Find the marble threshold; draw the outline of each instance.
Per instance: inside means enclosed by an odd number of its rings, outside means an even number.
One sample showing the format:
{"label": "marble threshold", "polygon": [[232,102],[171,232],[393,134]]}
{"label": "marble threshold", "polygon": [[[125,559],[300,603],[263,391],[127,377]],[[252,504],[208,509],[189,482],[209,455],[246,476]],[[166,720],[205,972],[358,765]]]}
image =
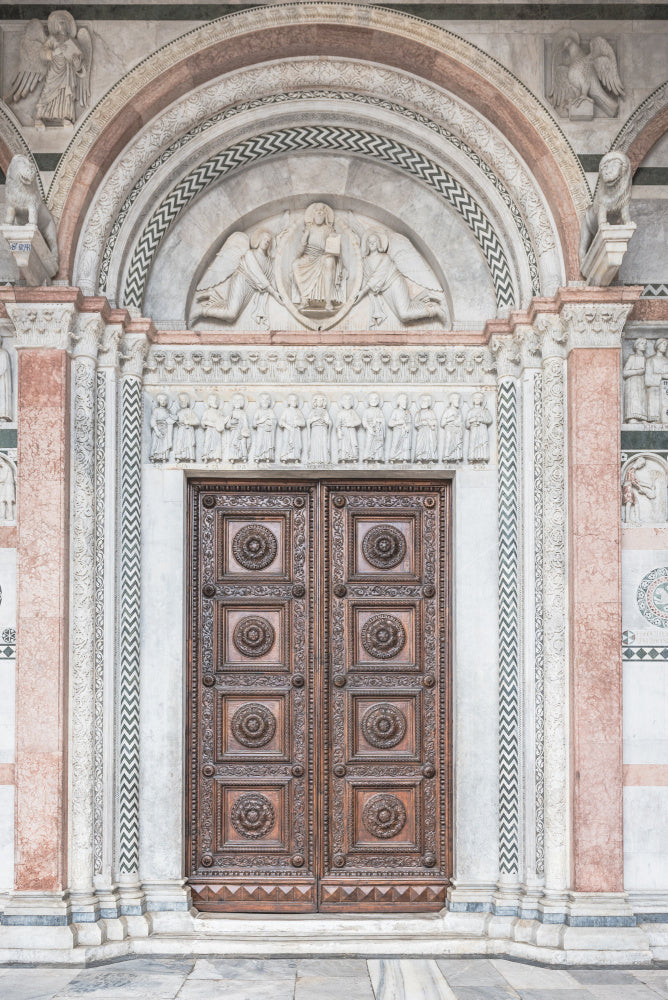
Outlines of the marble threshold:
{"label": "marble threshold", "polygon": [[429,915],[378,916],[374,915],[282,915],[208,914],[164,910],[63,926],[0,926],[0,964],[23,962],[81,966],[132,956],[173,957],[177,956],[239,958],[319,957],[323,958],[403,956],[418,958],[495,957],[535,962],[551,966],[644,966],[668,961],[668,923],[641,923],[634,926],[588,927],[549,924],[486,913],[444,913]]}

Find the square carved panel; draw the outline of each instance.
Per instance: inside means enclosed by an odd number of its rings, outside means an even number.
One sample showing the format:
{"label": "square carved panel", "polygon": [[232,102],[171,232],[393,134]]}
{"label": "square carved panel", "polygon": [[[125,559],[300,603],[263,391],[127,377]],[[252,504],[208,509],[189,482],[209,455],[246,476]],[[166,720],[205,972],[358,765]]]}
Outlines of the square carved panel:
{"label": "square carved panel", "polygon": [[289,514],[264,514],[253,517],[228,516],[221,512],[218,528],[219,548],[219,578],[244,578],[251,582],[265,577],[284,580],[289,579],[291,562],[288,541],[290,534]]}
{"label": "square carved panel", "polygon": [[217,670],[265,671],[269,669],[289,671],[288,643],[289,631],[289,608],[286,604],[264,605],[249,604],[220,605],[218,609],[217,631],[218,635],[218,655]]}
{"label": "square carved panel", "polygon": [[245,694],[230,694],[216,691],[216,724],[215,759],[217,763],[235,760],[260,759],[289,760],[289,708],[285,695],[253,691]]}
{"label": "square carved panel", "polygon": [[417,669],[416,654],[416,640],[419,627],[419,612],[415,605],[396,605],[384,602],[372,605],[351,602],[349,607],[351,638],[350,646],[351,658],[350,669],[373,669],[385,671]]}
{"label": "square carved panel", "polygon": [[248,781],[241,782],[217,781],[215,787],[215,813],[216,821],[215,838],[215,852],[234,851],[254,852],[287,851],[288,812],[289,806],[288,782],[259,782],[255,785]]}
{"label": "square carved panel", "polygon": [[419,513],[404,516],[352,515],[349,536],[348,570],[350,579],[380,578],[385,579],[418,579],[420,563],[420,534]]}
{"label": "square carved panel", "polygon": [[420,693],[406,694],[376,692],[350,693],[347,718],[348,752],[350,761],[373,760],[416,761],[420,759],[421,742],[420,723]]}
{"label": "square carved panel", "polygon": [[414,780],[388,780],[371,782],[351,781],[346,792],[350,800],[350,843],[348,851],[396,852],[419,851],[421,825],[421,799],[419,783]]}

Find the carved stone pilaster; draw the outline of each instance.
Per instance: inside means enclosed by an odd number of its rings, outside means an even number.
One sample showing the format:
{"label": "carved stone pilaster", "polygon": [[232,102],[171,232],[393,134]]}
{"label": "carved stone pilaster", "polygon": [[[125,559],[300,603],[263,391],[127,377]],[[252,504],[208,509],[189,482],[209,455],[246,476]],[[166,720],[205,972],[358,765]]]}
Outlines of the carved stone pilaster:
{"label": "carved stone pilaster", "polygon": [[75,305],[70,303],[51,306],[36,305],[31,303],[14,303],[6,302],[5,307],[16,331],[16,348],[43,348],[70,349],[70,337],[75,319]]}
{"label": "carved stone pilaster", "polygon": [[70,695],[71,712],[70,879],[73,914],[81,921],[97,919],[97,907],[93,894],[93,850],[94,830],[93,807],[94,771],[94,693],[95,609],[95,414],[96,388],[95,364],[103,323],[99,314],[84,314],[77,317],[72,332],[73,354],[71,528],[71,630]]}

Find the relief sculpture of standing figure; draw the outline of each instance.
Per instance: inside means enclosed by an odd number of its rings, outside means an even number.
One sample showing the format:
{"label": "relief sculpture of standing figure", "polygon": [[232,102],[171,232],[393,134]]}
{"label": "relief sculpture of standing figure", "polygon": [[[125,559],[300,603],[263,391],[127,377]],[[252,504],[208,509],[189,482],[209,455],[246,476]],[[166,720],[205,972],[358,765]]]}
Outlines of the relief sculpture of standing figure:
{"label": "relief sculpture of standing figure", "polygon": [[638,338],[633,345],[633,351],[625,363],[622,374],[624,389],[624,421],[631,423],[644,423],[647,419],[647,397],[645,379],[647,343],[646,338]]}
{"label": "relief sculpture of standing figure", "polygon": [[250,437],[249,421],[246,411],[246,398],[241,394],[235,394],[231,399],[232,410],[226,421],[226,427],[229,431],[228,448],[229,461],[236,463],[248,461]]}
{"label": "relief sculpture of standing figure", "polygon": [[363,414],[362,424],[366,433],[366,439],[363,458],[367,462],[382,462],[384,457],[384,447],[386,431],[386,423],[379,395],[374,392],[368,397],[368,405]]}
{"label": "relief sculpture of standing figure", "polygon": [[156,398],[152,409],[150,423],[151,431],[150,462],[165,462],[169,461],[173,438],[173,429],[176,419],[169,410],[169,398],[165,393],[159,393]]}
{"label": "relief sculpture of standing figure", "polygon": [[473,462],[487,462],[490,456],[489,449],[489,427],[492,423],[492,416],[485,402],[483,393],[478,392],[473,394],[471,407],[466,418],[466,427],[469,432],[468,453],[468,461]]}
{"label": "relief sculpture of standing figure", "polygon": [[396,405],[389,418],[388,425],[391,431],[389,457],[389,462],[398,463],[410,462],[411,446],[411,415],[408,404],[408,396],[402,392],[397,398]]}
{"label": "relief sculpture of standing figure", "polygon": [[661,385],[662,379],[668,379],[668,358],[666,354],[668,350],[668,340],[661,338],[656,341],[654,354],[647,358],[645,372],[645,382],[647,389],[647,417],[649,422],[656,423],[668,422],[663,420],[661,397]]}
{"label": "relief sculpture of standing figure", "polygon": [[306,427],[306,421],[299,407],[299,401],[297,396],[292,393],[287,396],[285,407],[279,421],[279,427],[284,431],[281,455],[281,461],[286,463],[299,462],[302,456],[303,440],[302,430]]}
{"label": "relief sculpture of standing figure", "polygon": [[351,394],[346,394],[341,398],[340,409],[336,418],[336,432],[338,444],[338,455],[339,461],[350,462],[358,462],[359,455],[358,429],[361,425],[361,420],[354,407],[354,400]]}
{"label": "relief sculpture of standing figure", "polygon": [[0,340],[0,421],[13,421],[13,406],[12,389],[11,368],[9,354],[2,346],[2,340]]}
{"label": "relief sculpture of standing figure", "polygon": [[270,396],[266,393],[262,393],[258,398],[258,406],[253,417],[252,426],[255,432],[254,445],[254,457],[256,462],[275,462],[275,435],[277,423],[276,415],[272,406]]}
{"label": "relief sculpture of standing figure", "polygon": [[306,420],[310,431],[309,452],[309,461],[314,463],[323,464],[330,461],[330,436],[332,421],[327,408],[327,398],[321,394],[316,394],[312,401],[312,408]]}
{"label": "relief sculpture of standing figure", "polygon": [[176,417],[176,422],[174,432],[174,457],[177,462],[195,462],[195,451],[195,429],[199,424],[199,420],[195,412],[192,408],[190,396],[186,393],[180,393],[178,397],[179,408]]}
{"label": "relief sculpture of standing figure", "polygon": [[435,462],[438,458],[438,423],[436,414],[432,408],[432,397],[428,395],[422,395],[419,401],[419,408],[415,418],[415,425],[417,433],[416,440],[415,461],[419,463]]}
{"label": "relief sculpture of standing figure", "polygon": [[208,396],[207,407],[201,417],[201,426],[204,430],[204,437],[202,451],[202,461],[220,461],[222,457],[222,417],[220,411],[220,401],[216,395]]}
{"label": "relief sculpture of standing figure", "polygon": [[461,410],[461,395],[454,392],[449,398],[448,404],[443,413],[441,420],[441,425],[445,432],[443,448],[443,461],[448,462],[462,461],[463,457],[464,427],[463,416]]}

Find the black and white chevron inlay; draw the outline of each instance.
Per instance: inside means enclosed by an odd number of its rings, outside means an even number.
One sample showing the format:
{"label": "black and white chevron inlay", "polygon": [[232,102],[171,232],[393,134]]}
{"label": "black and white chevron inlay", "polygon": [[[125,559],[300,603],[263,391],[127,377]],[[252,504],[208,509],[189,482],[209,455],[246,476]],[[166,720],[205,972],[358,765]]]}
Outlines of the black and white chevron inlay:
{"label": "black and white chevron inlay", "polygon": [[517,874],[519,870],[519,699],[520,695],[519,682],[519,474],[517,398],[517,384],[515,379],[503,378],[498,387],[498,460],[499,602],[499,866],[501,874]]}
{"label": "black and white chevron inlay", "polygon": [[137,873],[139,858],[139,728],[140,688],[139,665],[140,643],[140,554],[141,532],[141,442],[142,396],[141,380],[137,377],[126,377],[122,380],[121,461],[120,588],[120,742],[119,765],[119,869],[122,874]]}
{"label": "black and white chevron inlay", "polygon": [[460,214],[480,245],[488,265],[495,290],[497,304],[500,308],[514,305],[514,290],[507,259],[497,235],[478,203],[445,169],[417,151],[393,139],[359,129],[325,125],[306,125],[272,131],[243,140],[202,163],[181,180],[155,211],[134,248],[126,278],[123,300],[124,305],[141,308],[148,273],[160,243],[180,213],[200,193],[221,177],[249,163],[282,154],[308,149],[334,149],[383,161],[411,174],[433,189]]}

